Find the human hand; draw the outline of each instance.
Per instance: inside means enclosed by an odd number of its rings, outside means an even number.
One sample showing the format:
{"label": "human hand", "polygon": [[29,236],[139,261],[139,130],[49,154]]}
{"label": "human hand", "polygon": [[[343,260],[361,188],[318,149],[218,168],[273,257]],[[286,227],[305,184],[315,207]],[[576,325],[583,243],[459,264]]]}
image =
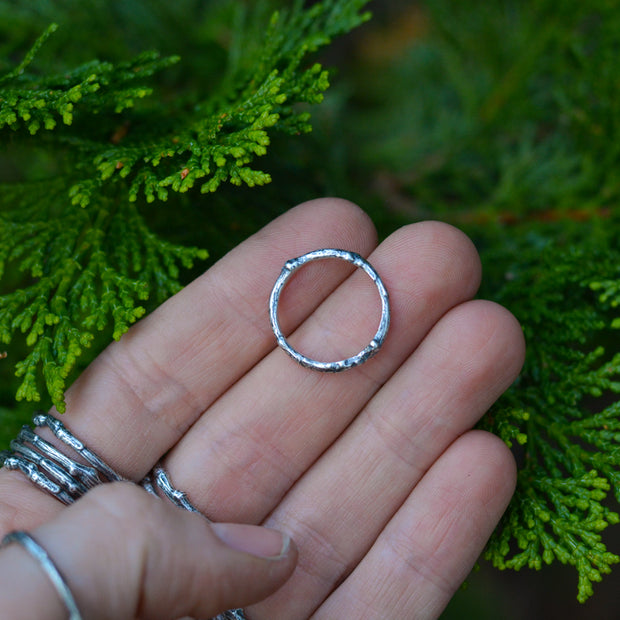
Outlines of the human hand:
{"label": "human hand", "polygon": [[[258,526],[238,524],[210,524],[202,516],[182,510],[145,492],[141,487],[127,482],[115,482],[97,487],[34,531],[32,537],[48,555],[66,583],[82,618],[88,620],[149,618],[154,619],[176,619],[189,614],[197,618],[211,618],[221,611],[262,600],[283,584],[295,567],[296,549],[287,536]],[[39,563],[18,545],[10,544],[0,554],[0,617],[7,620],[67,620],[67,608]]]}
{"label": "human hand", "polygon": [[[429,222],[402,228],[377,247],[373,225],[359,209],[343,201],[324,198],[291,210],[227,255],[211,269],[132,328],[120,341],[109,346],[70,388],[63,423],[116,470],[132,480],[141,480],[166,451],[165,465],[175,486],[187,492],[193,504],[213,520],[262,524],[291,534],[300,552],[294,575],[272,597],[245,609],[249,618],[436,618],[470,570],[508,502],[514,487],[514,462],[506,446],[491,434],[469,430],[516,377],[523,360],[523,338],[518,324],[506,310],[488,301],[471,301],[481,279],[479,261],[473,245],[462,233],[444,224]],[[285,260],[321,247],[341,247],[368,256],[389,290],[392,313],[391,330],[380,353],[362,366],[339,374],[322,374],[300,367],[276,347],[266,311],[271,288]],[[305,266],[288,285],[280,301],[280,320],[294,347],[311,357],[329,360],[345,358],[361,349],[373,335],[378,318],[379,297],[366,275],[338,262],[324,261]],[[42,525],[68,509],[13,471],[0,471],[0,533]],[[66,566],[69,585],[80,579]]]}

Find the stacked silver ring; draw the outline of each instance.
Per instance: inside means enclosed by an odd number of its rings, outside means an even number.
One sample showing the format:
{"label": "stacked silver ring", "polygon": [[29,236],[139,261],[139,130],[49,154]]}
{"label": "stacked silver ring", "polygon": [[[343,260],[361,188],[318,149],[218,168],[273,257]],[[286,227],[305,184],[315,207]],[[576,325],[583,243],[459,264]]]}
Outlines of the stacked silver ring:
{"label": "stacked silver ring", "polygon": [[[11,450],[0,452],[0,460],[5,468],[22,472],[31,482],[65,504],[72,504],[93,487],[110,482],[127,480],[113,469],[74,435],[56,417],[44,412],[35,412],[33,419],[34,427],[48,427],[57,438],[87,464],[81,463],[63,453],[50,443],[38,435],[27,425],[23,426],[16,439],[12,440],[10,444]],[[151,471],[139,484],[148,492],[158,497],[165,497],[175,505],[185,510],[199,514],[208,520],[189,500],[186,494],[173,486],[166,471],[158,462]],[[212,620],[247,620],[242,609],[233,609],[219,615]]]}
{"label": "stacked silver ring", "polygon": [[[43,412],[34,412],[33,423],[35,427],[48,427],[63,444],[70,448],[89,465],[84,465],[69,457],[38,435],[29,426],[24,425],[16,438],[9,443],[11,450],[0,452],[4,467],[10,470],[19,470],[40,488],[51,494],[65,504],[73,503],[93,487],[107,482],[128,481],[112,468],[95,453],[89,449],[55,417]],[[157,496],[164,496],[177,506],[189,511],[204,515],[190,502],[185,493],[173,487],[167,473],[159,462],[139,484],[150,493]]]}
{"label": "stacked silver ring", "polygon": [[59,440],[79,455],[88,465],[82,464],[69,457],[38,435],[27,425],[23,426],[16,439],[12,440],[10,444],[11,451],[4,451],[0,454],[4,467],[11,470],[19,470],[38,486],[52,495],[65,504],[71,504],[93,487],[103,483],[124,480],[122,476],[116,472],[72,434],[67,429],[59,420],[44,412],[35,412],[33,419],[35,427],[48,427]]}
{"label": "stacked silver ring", "polygon": [[170,501],[175,505],[188,511],[196,513],[200,515],[208,521],[211,521],[189,501],[187,494],[175,488],[171,483],[168,475],[161,463],[157,463],[151,471],[139,484],[153,495],[160,496],[157,489]]}

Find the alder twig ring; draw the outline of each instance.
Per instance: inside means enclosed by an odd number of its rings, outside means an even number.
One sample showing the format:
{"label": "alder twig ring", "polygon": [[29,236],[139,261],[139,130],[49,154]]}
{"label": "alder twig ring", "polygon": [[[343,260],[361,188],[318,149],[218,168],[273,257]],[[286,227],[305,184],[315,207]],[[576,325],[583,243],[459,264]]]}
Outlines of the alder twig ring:
{"label": "alder twig ring", "polygon": [[[278,344],[285,352],[302,366],[323,372],[339,372],[360,365],[376,354],[382,346],[387,334],[390,323],[390,310],[388,293],[380,277],[376,271],[363,257],[356,253],[339,249],[319,249],[287,261],[284,266],[272,290],[269,303],[270,317],[270,322]],[[356,355],[339,361],[331,362],[321,362],[305,356],[290,345],[281,330],[278,318],[278,305],[281,293],[287,282],[294,272],[309,262],[328,258],[337,258],[348,262],[365,271],[377,288],[382,302],[381,316],[377,332],[368,345]]]}

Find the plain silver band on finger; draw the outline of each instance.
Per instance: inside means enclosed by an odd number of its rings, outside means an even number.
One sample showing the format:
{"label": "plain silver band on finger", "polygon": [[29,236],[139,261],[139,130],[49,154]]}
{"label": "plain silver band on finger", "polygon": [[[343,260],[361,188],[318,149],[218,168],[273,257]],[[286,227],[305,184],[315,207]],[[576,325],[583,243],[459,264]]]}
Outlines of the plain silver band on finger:
{"label": "plain silver band on finger", "polygon": [[[271,325],[279,346],[292,358],[302,366],[323,372],[339,372],[362,364],[376,354],[384,343],[390,324],[390,314],[389,295],[378,273],[363,257],[356,253],[345,250],[328,248],[316,250],[287,261],[284,266],[272,290],[269,303],[270,319]],[[307,357],[291,346],[282,332],[278,317],[278,306],[281,293],[292,274],[307,263],[328,258],[334,258],[344,260],[365,271],[374,283],[380,295],[382,307],[379,326],[375,335],[367,346],[356,355],[345,359],[333,362],[323,362]]]}
{"label": "plain silver band on finger", "polygon": [[29,534],[23,531],[14,531],[5,536],[0,544],[0,548],[6,546],[12,543],[16,543],[22,546],[39,564],[50,580],[69,613],[69,620],[83,620],[74,598],[65,580],[43,547]]}

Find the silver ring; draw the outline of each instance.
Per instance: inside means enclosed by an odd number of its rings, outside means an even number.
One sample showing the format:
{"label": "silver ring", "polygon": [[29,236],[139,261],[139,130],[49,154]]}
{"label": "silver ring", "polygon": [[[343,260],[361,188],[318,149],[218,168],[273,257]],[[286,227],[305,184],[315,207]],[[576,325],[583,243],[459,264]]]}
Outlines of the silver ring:
{"label": "silver ring", "polygon": [[51,480],[40,471],[34,463],[22,457],[13,454],[9,452],[3,452],[0,456],[4,461],[3,466],[9,470],[18,470],[37,486],[55,497],[64,504],[68,505],[73,503],[75,499],[65,488]]}
{"label": "silver ring", "polygon": [[123,477],[114,470],[96,454],[85,446],[82,442],[67,429],[62,422],[53,416],[44,412],[36,412],[33,418],[34,425],[38,427],[47,426],[54,434],[58,439],[75,451],[99,472],[103,476],[109,481],[127,481]]}
{"label": "silver ring", "polygon": [[30,535],[23,531],[15,531],[5,536],[0,545],[2,547],[14,542],[19,544],[37,561],[52,583],[62,601],[69,612],[69,620],[83,620],[74,598],[65,580],[43,547]]}
{"label": "silver ring", "polygon": [[42,455],[34,450],[23,444],[18,440],[12,440],[9,444],[15,455],[20,455],[28,461],[38,466],[40,470],[52,478],[58,484],[65,488],[71,496],[79,496],[85,494],[88,489],[75,478],[68,473],[54,461]]}
{"label": "silver ring", "polygon": [[[305,367],[324,372],[339,372],[362,364],[377,353],[383,344],[390,326],[390,310],[388,293],[378,273],[363,257],[356,253],[339,249],[320,249],[287,261],[284,266],[272,290],[269,303],[271,327],[276,337],[278,345],[291,357],[301,365]],[[281,330],[278,318],[278,305],[281,293],[287,282],[294,272],[304,265],[310,262],[328,258],[335,258],[344,260],[365,271],[377,287],[381,299],[382,307],[379,326],[375,335],[367,346],[355,356],[335,362],[322,362],[305,356],[290,345]]]}
{"label": "silver ring", "polygon": [[[36,427],[47,426],[57,438],[87,461],[91,466],[82,465],[70,458],[33,432],[28,426],[24,426],[16,438],[10,442],[11,451],[0,451],[0,464],[10,470],[18,470],[37,486],[47,492],[66,505],[72,504],[91,488],[107,482],[126,480],[66,428],[58,419],[44,412],[35,412],[33,422]],[[40,564],[51,580],[70,613],[70,620],[82,620],[71,594],[62,577],[43,548],[26,533],[18,531],[8,535],[0,542],[0,547],[13,542],[21,544]],[[199,514],[208,521],[207,517],[191,504],[186,494],[173,486],[167,473],[158,462],[151,471],[139,484],[148,492],[160,498],[159,490],[173,504],[185,510]],[[211,620],[247,620],[242,609],[233,609],[218,615]]]}
{"label": "silver ring", "polygon": [[[27,442],[40,451],[41,455],[51,462],[59,465],[66,470],[67,474],[75,479],[75,482],[81,483],[85,489],[79,489],[80,495],[86,492],[86,489],[91,488],[101,483],[101,481],[95,469],[91,467],[81,465],[69,458],[49,443],[34,433],[28,426],[24,426],[18,435],[17,439],[11,442],[10,447],[16,452],[20,452],[38,465],[43,462],[44,459],[39,460],[36,455],[25,453],[24,449],[23,442]],[[31,453],[35,451],[28,451]]]}
{"label": "silver ring", "polygon": [[11,451],[0,451],[0,464],[10,470],[18,470],[37,486],[55,497],[64,504],[72,504],[91,488],[105,482],[126,480],[99,457],[78,439],[58,420],[49,414],[41,412],[35,412],[33,419],[35,426],[46,426],[51,429],[55,436],[88,462],[89,466],[80,464],[34,433],[28,426],[24,426],[16,438],[10,442]]}
{"label": "silver ring", "polygon": [[168,500],[176,506],[188,511],[198,514],[211,523],[210,519],[194,506],[189,500],[186,493],[175,488],[171,482],[168,474],[159,461],[144,479],[139,484],[150,493],[159,497],[159,494],[156,489],[160,490]]}

